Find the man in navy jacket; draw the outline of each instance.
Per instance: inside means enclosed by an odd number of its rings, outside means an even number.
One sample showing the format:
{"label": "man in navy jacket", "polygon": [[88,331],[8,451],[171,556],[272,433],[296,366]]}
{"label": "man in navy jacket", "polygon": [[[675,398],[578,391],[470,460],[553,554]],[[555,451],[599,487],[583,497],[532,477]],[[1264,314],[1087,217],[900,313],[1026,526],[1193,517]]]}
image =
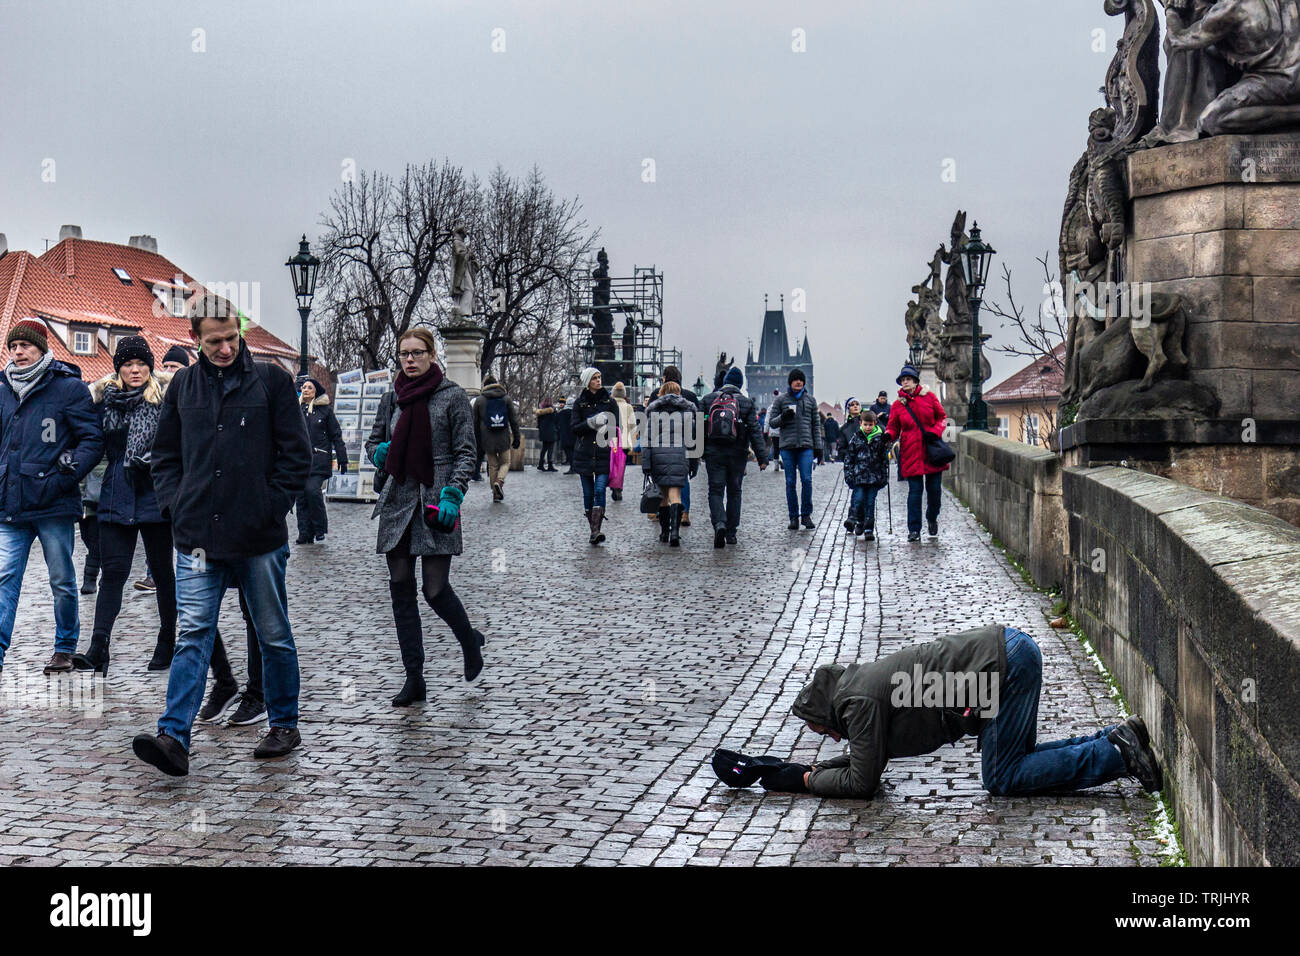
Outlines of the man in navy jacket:
{"label": "man in navy jacket", "polygon": [[55,627],[54,653],[45,668],[45,674],[72,670],[71,658],[80,639],[76,573],[72,558],[75,524],[83,513],[79,485],[103,455],[103,438],[91,397],[76,368],[52,359],[45,325],[35,318],[14,323],[5,338],[10,360],[0,376],[0,670],[11,639],[20,591],[33,539],[40,539],[54,599]]}

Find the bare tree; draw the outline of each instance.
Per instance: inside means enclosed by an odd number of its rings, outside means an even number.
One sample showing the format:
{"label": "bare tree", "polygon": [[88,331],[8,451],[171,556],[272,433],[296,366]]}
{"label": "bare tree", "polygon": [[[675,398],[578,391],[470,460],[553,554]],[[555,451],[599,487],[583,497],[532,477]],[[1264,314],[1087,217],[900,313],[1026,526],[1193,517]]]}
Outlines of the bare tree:
{"label": "bare tree", "polygon": [[331,196],[329,212],[322,218],[322,268],[318,287],[322,302],[315,328],[321,355],[332,368],[349,366],[359,361],[367,369],[390,365],[399,336],[416,324],[431,324],[437,313],[438,284],[455,225],[472,216],[476,198],[461,169],[444,160],[441,164],[408,165],[396,181],[383,173],[362,173]]}
{"label": "bare tree", "polygon": [[471,232],[480,266],[478,287],[483,300],[481,320],[486,333],[482,362],[485,371],[501,361],[518,358],[535,358],[554,363],[560,356],[555,350],[563,338],[564,324],[567,320],[567,285],[577,279],[581,263],[587,259],[598,235],[581,217],[581,204],[577,199],[561,200],[554,195],[536,166],[522,179],[514,179],[498,166],[478,193],[479,200]]}
{"label": "bare tree", "polygon": [[1045,379],[1054,383],[1064,380],[1064,353],[1060,346],[1065,340],[1067,315],[1061,286],[1048,263],[1048,256],[1037,257],[1043,272],[1042,300],[1032,316],[1025,315],[1025,307],[1016,301],[1011,269],[1003,262],[1003,274],[1007,303],[1005,307],[996,300],[986,300],[982,305],[986,312],[1003,320],[999,328],[1011,328],[1013,336],[1010,340],[991,347],[994,351],[1032,361],[1039,372],[1039,382],[1032,389],[1039,396],[1035,406],[1041,406],[1042,422],[1046,424],[1046,444],[1054,448],[1059,426],[1070,422],[1063,420],[1059,407],[1059,385],[1054,391],[1041,381]]}

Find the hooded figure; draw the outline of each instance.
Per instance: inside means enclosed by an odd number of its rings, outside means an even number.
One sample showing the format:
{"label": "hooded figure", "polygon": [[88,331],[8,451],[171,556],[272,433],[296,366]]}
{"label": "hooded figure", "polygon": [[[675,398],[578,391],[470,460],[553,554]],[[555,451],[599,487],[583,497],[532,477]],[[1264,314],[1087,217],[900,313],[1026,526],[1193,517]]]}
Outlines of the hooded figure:
{"label": "hooded figure", "polygon": [[[865,798],[873,796],[888,759],[927,754],[966,735],[979,735],[997,714],[1006,672],[1005,627],[994,625],[907,647],[869,664],[822,665],[797,697],[791,713],[820,731],[849,742],[851,753],[817,765],[809,777],[808,791],[819,796]],[[949,682],[963,697],[942,696]],[[939,680],[939,696],[935,697],[932,676]],[[947,675],[961,675],[961,680],[946,681]]]}

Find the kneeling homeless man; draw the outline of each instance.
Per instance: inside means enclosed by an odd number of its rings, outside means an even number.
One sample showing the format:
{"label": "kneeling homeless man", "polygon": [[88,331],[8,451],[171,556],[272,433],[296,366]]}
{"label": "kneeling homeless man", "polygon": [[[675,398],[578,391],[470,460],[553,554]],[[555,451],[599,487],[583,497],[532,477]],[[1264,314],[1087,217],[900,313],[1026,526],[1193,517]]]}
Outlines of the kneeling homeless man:
{"label": "kneeling homeless man", "polygon": [[869,664],[821,665],[796,699],[791,711],[817,733],[849,742],[849,753],[813,766],[719,750],[712,764],[722,782],[741,788],[760,780],[765,789],[838,798],[870,798],[875,792],[888,759],[926,754],[968,735],[977,737],[982,760],[982,783],[989,794],[1018,795],[1085,789],[1129,776],[1150,793],[1162,789],[1163,777],[1142,718],[1137,715],[1090,735],[1037,744],[1036,729],[1043,660],[1036,642],[1021,629],[992,625],[908,647]]}

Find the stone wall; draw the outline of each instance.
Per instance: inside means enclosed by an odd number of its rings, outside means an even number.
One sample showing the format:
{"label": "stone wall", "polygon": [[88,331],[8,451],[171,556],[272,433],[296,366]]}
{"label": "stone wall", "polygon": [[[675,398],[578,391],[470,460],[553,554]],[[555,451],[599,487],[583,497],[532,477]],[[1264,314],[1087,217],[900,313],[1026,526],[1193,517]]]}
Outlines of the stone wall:
{"label": "stone wall", "polygon": [[1133,711],[1145,717],[1162,761],[1190,863],[1194,865],[1299,865],[1300,853],[1300,530],[1263,511],[1149,474],[1116,467],[1064,469],[1062,494],[1069,524],[1069,590],[1073,613],[1124,691]]}
{"label": "stone wall", "polygon": [[1066,583],[1066,524],[1062,498],[1060,459],[1051,451],[983,432],[963,430],[958,438],[958,456],[946,477],[950,488],[1018,561],[1025,565],[1039,586],[1052,587]]}

